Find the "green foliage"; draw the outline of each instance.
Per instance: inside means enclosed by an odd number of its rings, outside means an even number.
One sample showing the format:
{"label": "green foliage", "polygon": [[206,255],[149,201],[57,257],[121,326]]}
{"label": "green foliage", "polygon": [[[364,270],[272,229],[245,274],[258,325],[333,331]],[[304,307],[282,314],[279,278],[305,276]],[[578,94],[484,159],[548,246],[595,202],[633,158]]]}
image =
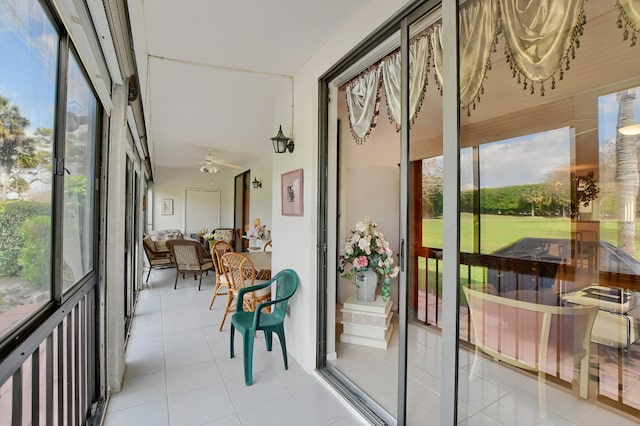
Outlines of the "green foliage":
{"label": "green foliage", "polygon": [[51,263],[51,218],[48,216],[36,216],[26,220],[20,228],[18,233],[22,241],[22,249],[19,256],[18,262],[21,267],[20,276],[36,287],[46,287],[50,285]]}
{"label": "green foliage", "polygon": [[30,120],[24,117],[16,105],[12,105],[9,99],[0,94],[0,173],[3,177],[0,182],[1,198],[6,200],[10,191],[16,192],[21,199],[27,193],[31,183],[37,180],[42,180],[50,166],[51,156],[51,149],[46,149],[45,145],[50,144],[53,133],[51,129],[37,129],[33,136],[28,135],[26,130],[30,124]]}
{"label": "green foliage", "polygon": [[[525,185],[517,185],[498,188],[481,188],[480,193],[481,214],[518,215],[541,216],[551,217],[558,216],[564,216],[570,203],[569,194],[561,191],[556,186],[545,184],[529,184]],[[474,213],[474,190],[460,191],[460,212]]]}
{"label": "green foliage", "polygon": [[0,276],[10,277],[19,275],[20,267],[18,260],[22,247],[23,243],[18,231],[25,221],[35,216],[51,216],[50,204],[32,202],[14,201],[0,202]]}

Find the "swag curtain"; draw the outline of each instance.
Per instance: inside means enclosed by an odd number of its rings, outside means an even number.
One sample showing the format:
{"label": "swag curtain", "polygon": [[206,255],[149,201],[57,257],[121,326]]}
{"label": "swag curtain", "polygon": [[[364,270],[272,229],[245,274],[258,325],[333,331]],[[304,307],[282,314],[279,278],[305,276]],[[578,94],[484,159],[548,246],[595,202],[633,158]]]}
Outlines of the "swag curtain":
{"label": "swag curtain", "polygon": [[[586,20],[584,13],[584,0],[468,0],[460,9],[460,106],[470,114],[483,93],[483,83],[491,64],[490,56],[495,49],[498,35],[502,34],[505,41],[506,56],[512,70],[512,75],[523,88],[535,92],[534,86],[539,86],[539,94],[544,96],[546,82],[550,79],[550,87],[555,89],[556,79],[561,80],[568,69],[578,47]],[[383,85],[390,118],[400,128],[400,63],[399,52],[395,52],[381,60],[349,82],[346,91],[351,130],[358,143],[364,142],[373,128],[379,111],[379,99]],[[410,122],[414,121],[426,94],[427,77],[432,62],[434,66],[437,87],[442,87],[442,39],[441,22],[438,21],[420,33],[410,44]],[[624,39],[632,32],[632,46],[636,43],[637,35],[640,31],[640,0],[618,0],[617,6],[620,12],[618,26],[624,29]]]}
{"label": "swag curtain", "polygon": [[627,41],[629,34],[629,27],[632,31],[631,46],[635,46],[637,42],[637,33],[640,33],[640,3],[636,0],[617,0],[617,6],[620,12],[620,16],[617,23],[619,28],[623,28],[624,25],[623,39]]}
{"label": "swag curtain", "polygon": [[570,59],[575,58],[575,48],[579,46],[579,37],[582,33],[585,20],[583,9],[584,0],[530,0],[526,2],[519,0],[500,0],[501,21],[506,44],[507,58],[519,79],[524,78],[524,88],[527,88],[527,79],[531,84],[531,93],[534,93],[534,82],[540,83],[540,94],[544,95],[544,82],[550,78],[552,79],[552,89],[555,88],[555,73],[559,72],[559,80],[563,78],[563,64],[569,69]]}
{"label": "swag curtain", "polygon": [[[429,37],[423,36],[411,43],[409,51],[409,88],[410,110],[410,122],[413,122],[419,111],[426,92],[427,78],[430,63],[429,54]],[[397,52],[390,57],[382,61],[381,66],[386,100],[388,109],[389,117],[395,124],[399,130],[401,120],[400,101],[401,94],[400,91],[401,72],[400,65],[400,54]]]}
{"label": "swag curtain", "polygon": [[349,120],[351,132],[357,143],[361,143],[365,141],[367,137],[375,126],[376,119],[379,112],[380,90],[380,67],[375,67],[374,69],[362,74],[347,85],[346,92],[347,105],[349,113]]}
{"label": "swag curtain", "polygon": [[[460,10],[459,22],[460,54],[460,102],[461,108],[466,109],[468,114],[470,108],[475,109],[475,103],[480,100],[480,96],[483,91],[483,83],[487,73],[491,67],[490,56],[495,47],[498,33],[498,0],[493,0],[471,2]],[[441,24],[438,22],[436,30],[431,33],[433,54],[438,85],[442,87],[443,80],[442,71],[442,37]]]}

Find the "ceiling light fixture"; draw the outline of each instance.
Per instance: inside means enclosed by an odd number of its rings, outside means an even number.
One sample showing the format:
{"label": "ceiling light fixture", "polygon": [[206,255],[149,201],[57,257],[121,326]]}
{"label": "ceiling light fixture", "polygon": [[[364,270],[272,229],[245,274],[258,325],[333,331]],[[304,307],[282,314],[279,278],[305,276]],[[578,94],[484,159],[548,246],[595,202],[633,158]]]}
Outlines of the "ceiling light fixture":
{"label": "ceiling light fixture", "polygon": [[291,154],[294,150],[294,141],[283,134],[282,129],[280,124],[278,133],[273,137],[269,139],[273,142],[274,153],[283,153],[288,150]]}
{"label": "ceiling light fixture", "polygon": [[623,135],[628,136],[632,136],[639,135],[640,133],[640,124],[632,124],[634,125],[630,125],[619,128],[618,131]]}
{"label": "ceiling light fixture", "polygon": [[252,182],[253,189],[254,188],[262,188],[262,184],[261,180],[259,181],[255,176],[254,179]]}
{"label": "ceiling light fixture", "polygon": [[220,170],[216,167],[212,165],[204,165],[200,168],[200,172],[206,173],[215,174],[219,173]]}

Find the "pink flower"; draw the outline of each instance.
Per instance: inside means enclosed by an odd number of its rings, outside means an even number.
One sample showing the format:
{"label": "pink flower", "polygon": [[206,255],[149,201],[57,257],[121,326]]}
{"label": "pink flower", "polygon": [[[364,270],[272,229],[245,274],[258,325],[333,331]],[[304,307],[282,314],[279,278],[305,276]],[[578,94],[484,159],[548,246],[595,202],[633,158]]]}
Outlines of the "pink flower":
{"label": "pink flower", "polygon": [[360,268],[367,267],[369,262],[368,261],[367,257],[363,255],[356,258],[355,258],[353,263],[355,267]]}

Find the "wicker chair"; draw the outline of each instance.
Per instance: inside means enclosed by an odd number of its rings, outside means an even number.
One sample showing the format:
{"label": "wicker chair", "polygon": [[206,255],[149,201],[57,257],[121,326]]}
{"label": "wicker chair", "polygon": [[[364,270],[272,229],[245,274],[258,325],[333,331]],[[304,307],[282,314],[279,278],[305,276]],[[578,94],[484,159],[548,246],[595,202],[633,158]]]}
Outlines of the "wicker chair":
{"label": "wicker chair", "polygon": [[143,240],[143,246],[149,265],[149,270],[145,282],[148,282],[150,275],[152,269],[169,268],[175,266],[170,256],[169,251],[163,250],[159,250],[157,244],[149,237],[145,237]]}
{"label": "wicker chair", "polygon": [[166,244],[172,259],[176,266],[176,278],[174,284],[174,289],[177,288],[177,282],[179,274],[182,273],[184,279],[186,274],[193,274],[194,280],[199,278],[198,291],[201,287],[202,276],[205,272],[208,276],[208,271],[214,268],[212,259],[208,258],[202,246],[199,242],[191,240],[169,240]]}
{"label": "wicker chair", "polygon": [[[228,297],[224,315],[221,322],[219,330],[222,331],[227,314],[235,312],[238,297],[240,290],[247,287],[268,282],[265,280],[256,280],[256,270],[251,260],[239,253],[233,252],[229,252],[222,255],[220,264],[223,273],[226,277],[228,284]],[[257,305],[270,300],[271,293],[270,286],[256,291],[247,293],[244,297],[242,302],[243,306],[246,311],[254,311]]]}
{"label": "wicker chair", "polygon": [[228,287],[228,283],[226,275],[222,271],[220,261],[221,257],[226,253],[234,251],[232,246],[229,242],[223,241],[216,241],[211,247],[211,255],[214,265],[216,277],[216,283],[212,298],[210,303],[209,310],[211,310],[217,295],[225,295],[228,293],[220,293],[221,287]]}

